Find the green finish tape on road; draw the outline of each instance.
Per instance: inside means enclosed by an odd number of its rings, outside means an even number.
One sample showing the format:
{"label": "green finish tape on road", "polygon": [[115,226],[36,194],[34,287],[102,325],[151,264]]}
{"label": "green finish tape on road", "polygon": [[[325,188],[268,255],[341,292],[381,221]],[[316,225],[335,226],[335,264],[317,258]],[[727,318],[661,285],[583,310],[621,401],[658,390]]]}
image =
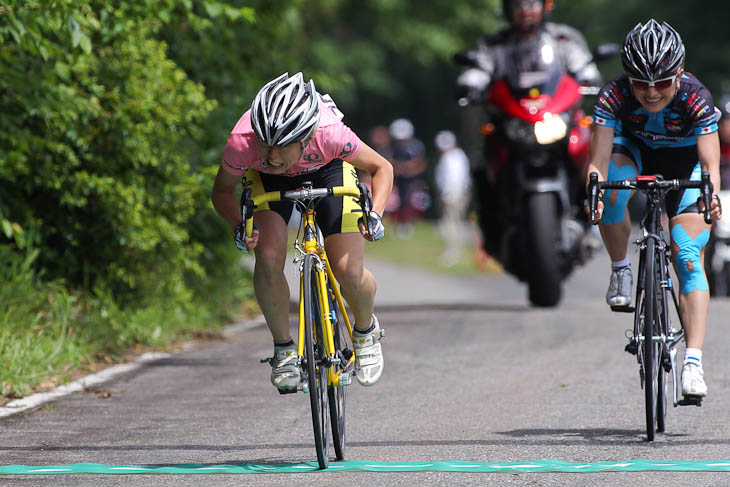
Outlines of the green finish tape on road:
{"label": "green finish tape on road", "polygon": [[[543,460],[531,462],[509,463],[450,461],[432,462],[381,462],[357,461],[333,462],[324,472],[360,471],[383,472],[414,472],[431,471],[454,472],[503,473],[580,473],[656,471],[715,472],[730,472],[730,460],[714,461],[654,461],[637,459],[623,462],[573,463],[551,460]],[[19,475],[96,474],[258,474],[320,472],[316,462],[297,464],[258,464],[254,463],[232,464],[182,464],[174,466],[166,465],[107,465],[91,463],[79,463],[64,465],[30,466],[22,465],[0,465],[0,474]]]}

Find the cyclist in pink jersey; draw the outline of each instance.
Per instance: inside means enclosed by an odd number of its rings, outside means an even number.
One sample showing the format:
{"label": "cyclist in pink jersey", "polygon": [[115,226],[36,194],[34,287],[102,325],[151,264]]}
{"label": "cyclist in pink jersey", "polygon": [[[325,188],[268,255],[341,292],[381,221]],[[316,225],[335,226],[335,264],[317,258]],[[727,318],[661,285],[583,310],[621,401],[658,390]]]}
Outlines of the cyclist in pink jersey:
{"label": "cyclist in pink jersey", "polygon": [[254,195],[268,191],[298,189],[303,181],[311,181],[315,187],[357,184],[356,167],[371,174],[373,205],[370,219],[371,237],[357,212],[353,212],[345,198],[327,197],[318,204],[318,221],[325,237],[325,246],[333,272],[354,315],[355,374],[359,383],[369,386],[377,382],[383,371],[383,356],[380,341],[382,331],[373,312],[376,282],[372,274],[363,266],[364,239],[375,241],[385,235],[381,217],[392,188],[393,173],[391,164],[363,142],[341,121],[342,115],[329,97],[320,95],[311,80],[305,84],[301,72],[290,77],[285,73],[265,85],[257,94],[250,109],[241,117],[231,133],[213,188],[212,201],[217,212],[234,229],[234,241],[242,252],[254,250],[256,258],[254,277],[255,294],[274,339],[271,381],[281,392],[295,390],[300,380],[296,346],[290,333],[288,310],[289,288],[284,273],[287,243],[287,224],[294,208],[291,202],[270,203],[255,209],[253,235],[246,235],[234,190],[240,181],[252,187]]}

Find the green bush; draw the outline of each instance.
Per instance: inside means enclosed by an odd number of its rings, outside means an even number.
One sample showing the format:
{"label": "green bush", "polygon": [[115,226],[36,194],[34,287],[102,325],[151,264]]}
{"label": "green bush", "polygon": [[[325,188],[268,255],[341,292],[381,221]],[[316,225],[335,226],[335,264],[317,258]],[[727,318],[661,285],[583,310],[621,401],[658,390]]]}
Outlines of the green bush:
{"label": "green bush", "polygon": [[197,148],[198,123],[214,108],[214,102],[206,98],[202,86],[194,83],[166,56],[166,44],[153,38],[161,23],[151,12],[159,2],[133,2],[133,6],[78,0],[29,4],[6,10],[0,32],[3,48],[0,52],[0,179],[3,189],[0,195],[0,236],[18,246],[40,248],[35,264],[49,278],[63,277],[71,286],[81,285],[90,289],[102,284],[118,296],[158,295],[160,290],[175,296],[185,292],[185,275],[203,273],[197,260],[203,247],[190,239],[186,224],[210,189],[191,168],[190,161]]}

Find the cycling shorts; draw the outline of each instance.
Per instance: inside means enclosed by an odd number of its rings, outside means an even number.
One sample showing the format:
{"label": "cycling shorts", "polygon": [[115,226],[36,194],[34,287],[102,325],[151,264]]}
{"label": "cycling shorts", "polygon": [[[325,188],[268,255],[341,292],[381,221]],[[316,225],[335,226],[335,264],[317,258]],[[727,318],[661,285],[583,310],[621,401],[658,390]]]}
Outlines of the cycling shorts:
{"label": "cycling shorts", "polygon": [[[640,175],[662,175],[665,180],[674,179],[694,180],[699,181],[701,177],[701,169],[696,145],[685,147],[659,148],[651,149],[633,137],[619,136],[614,138],[613,152],[622,154],[634,161]],[[667,214],[670,219],[679,214],[691,211],[697,212],[697,200],[700,196],[700,190],[692,188],[669,191],[666,196],[666,208]],[[611,176],[613,165],[612,163],[607,180],[615,180]]]}
{"label": "cycling shorts", "polygon": [[[355,168],[347,162],[340,159],[334,159],[329,163],[310,173],[294,176],[277,175],[264,173],[248,168],[241,179],[245,187],[251,187],[253,196],[272,191],[280,191],[295,190],[301,188],[304,182],[311,182],[313,187],[353,186],[357,185],[358,180]],[[340,233],[359,233],[358,220],[362,215],[362,211],[357,199],[349,196],[340,197],[328,196],[318,200],[315,207],[317,222],[324,236]],[[280,201],[263,204],[257,207],[254,211],[272,210],[281,216],[288,225],[295,204],[291,201]]]}

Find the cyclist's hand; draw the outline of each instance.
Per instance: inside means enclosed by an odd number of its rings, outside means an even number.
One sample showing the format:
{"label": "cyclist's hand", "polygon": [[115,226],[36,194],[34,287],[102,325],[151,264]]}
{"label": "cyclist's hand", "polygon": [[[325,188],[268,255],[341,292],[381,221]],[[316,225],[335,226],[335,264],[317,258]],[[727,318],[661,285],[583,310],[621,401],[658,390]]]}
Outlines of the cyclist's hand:
{"label": "cyclist's hand", "polygon": [[251,237],[246,236],[245,229],[245,224],[241,222],[234,230],[234,242],[236,246],[240,251],[245,253],[255,248],[258,240],[259,233],[258,229],[254,227]]}
{"label": "cyclist's hand", "polygon": [[384,226],[382,222],[382,217],[374,211],[371,211],[368,218],[369,222],[370,233],[369,234],[368,229],[364,222],[362,216],[358,222],[359,229],[364,238],[370,241],[374,242],[384,237]]}
{"label": "cyclist's hand", "polygon": [[594,225],[598,223],[601,219],[604,208],[604,204],[601,197],[599,198],[597,203],[595,215],[591,216],[590,213],[590,207],[588,199],[584,200],[584,208],[587,219],[589,223]]}
{"label": "cyclist's hand", "polygon": [[[711,205],[711,217],[713,221],[719,221],[722,217],[722,208],[721,201],[718,195],[713,195]],[[701,198],[698,198],[697,203],[699,213],[704,213],[705,207],[704,203]]]}

